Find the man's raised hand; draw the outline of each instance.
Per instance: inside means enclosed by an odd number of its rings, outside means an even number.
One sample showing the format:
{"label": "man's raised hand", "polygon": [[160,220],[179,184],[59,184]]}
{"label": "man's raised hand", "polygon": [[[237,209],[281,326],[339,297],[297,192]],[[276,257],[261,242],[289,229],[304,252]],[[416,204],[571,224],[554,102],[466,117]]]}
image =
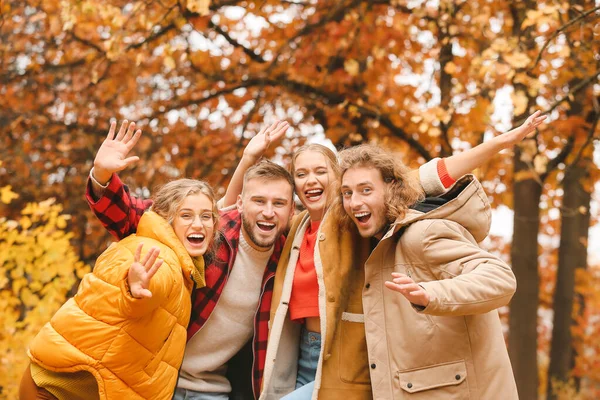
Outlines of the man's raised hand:
{"label": "man's raised hand", "polygon": [[262,157],[269,147],[271,143],[276,141],[281,138],[289,127],[288,121],[277,121],[267,127],[263,127],[248,143],[244,151],[244,156],[248,158],[253,163],[255,163]]}

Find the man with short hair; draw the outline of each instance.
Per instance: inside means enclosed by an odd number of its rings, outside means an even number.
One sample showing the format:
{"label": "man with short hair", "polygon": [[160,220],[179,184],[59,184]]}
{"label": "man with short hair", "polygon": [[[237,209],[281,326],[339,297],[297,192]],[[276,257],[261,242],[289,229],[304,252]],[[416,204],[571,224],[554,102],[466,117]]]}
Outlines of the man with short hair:
{"label": "man with short hair", "polygon": [[490,206],[480,184],[471,176],[463,177],[445,194],[437,198],[423,198],[421,188],[396,157],[376,146],[363,145],[340,152],[340,161],[342,172],[338,212],[345,210],[345,222],[355,224],[361,236],[379,240],[366,263],[362,300],[373,397],[379,400],[417,397],[431,399],[463,398],[476,399],[518,399],[516,387],[503,335],[497,308],[508,304],[516,289],[516,281],[510,267],[498,258],[480,248],[477,244],[487,236],[490,225]]}
{"label": "man with short hair", "polygon": [[[285,169],[269,161],[261,161],[246,171],[242,192],[238,197],[236,205],[220,210],[219,229],[221,233],[214,255],[205,267],[206,287],[195,290],[192,301],[192,313],[188,330],[188,340],[174,399],[206,400],[227,399],[250,399],[258,396],[264,365],[274,274],[285,239],[284,235],[293,212],[293,179]],[[141,200],[131,196],[127,188],[115,173],[136,161],[137,157],[125,157],[142,133],[125,121],[116,137],[109,137],[98,151],[87,187],[86,196],[92,210],[108,230],[119,239],[135,233],[140,217],[152,204],[150,200]],[[287,124],[273,124],[270,132],[276,137],[287,128]]]}

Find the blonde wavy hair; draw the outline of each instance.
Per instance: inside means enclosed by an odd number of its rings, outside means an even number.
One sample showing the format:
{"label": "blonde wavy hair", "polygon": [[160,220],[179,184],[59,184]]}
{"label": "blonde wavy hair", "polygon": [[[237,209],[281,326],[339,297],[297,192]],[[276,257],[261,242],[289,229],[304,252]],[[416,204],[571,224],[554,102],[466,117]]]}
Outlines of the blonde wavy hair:
{"label": "blonde wavy hair", "polygon": [[176,214],[185,199],[189,196],[199,194],[205,195],[212,202],[212,213],[214,225],[214,233],[209,250],[205,256],[212,256],[214,253],[214,249],[219,240],[220,232],[218,228],[219,216],[218,210],[213,189],[204,181],[189,179],[179,179],[167,183],[158,189],[152,197],[153,203],[151,210],[172,224]]}
{"label": "blonde wavy hair", "polygon": [[292,175],[295,170],[295,162],[298,156],[304,152],[310,151],[320,153],[324,156],[332,170],[336,178],[340,177],[341,170],[338,162],[336,154],[330,149],[320,144],[313,143],[311,144],[304,145],[295,150],[292,156],[291,169]]}
{"label": "blonde wavy hair", "polygon": [[[352,168],[361,167],[374,168],[380,171],[383,181],[389,184],[385,196],[387,222],[391,224],[396,220],[404,217],[409,207],[424,199],[424,193],[416,174],[411,173],[408,167],[398,159],[396,155],[376,145],[365,144],[342,150],[339,154],[340,172],[340,181],[342,180],[345,172]],[[343,198],[339,192],[335,206],[337,214],[343,225],[347,226],[353,222],[343,209]]]}

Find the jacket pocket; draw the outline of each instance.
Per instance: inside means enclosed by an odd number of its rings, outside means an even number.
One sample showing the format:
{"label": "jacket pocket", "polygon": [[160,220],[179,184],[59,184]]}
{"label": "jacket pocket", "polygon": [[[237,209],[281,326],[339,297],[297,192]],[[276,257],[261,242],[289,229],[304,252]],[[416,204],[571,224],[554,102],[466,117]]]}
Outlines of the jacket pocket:
{"label": "jacket pocket", "polygon": [[150,361],[146,366],[144,370],[148,376],[154,376],[160,364],[164,359],[166,354],[170,347],[177,344],[173,339],[175,330],[173,327],[168,337],[163,343],[159,351],[155,353]]}
{"label": "jacket pocket", "polygon": [[400,388],[403,392],[403,398],[418,399],[428,399],[433,397],[437,398],[439,397],[449,400],[469,400],[469,389],[467,379],[467,373],[466,364],[464,360],[451,362],[397,372]]}
{"label": "jacket pocket", "polygon": [[341,380],[346,383],[361,384],[370,384],[370,378],[368,366],[368,354],[365,333],[364,318],[364,314],[360,314],[344,312],[342,316],[340,334],[341,332],[341,341],[339,371]]}

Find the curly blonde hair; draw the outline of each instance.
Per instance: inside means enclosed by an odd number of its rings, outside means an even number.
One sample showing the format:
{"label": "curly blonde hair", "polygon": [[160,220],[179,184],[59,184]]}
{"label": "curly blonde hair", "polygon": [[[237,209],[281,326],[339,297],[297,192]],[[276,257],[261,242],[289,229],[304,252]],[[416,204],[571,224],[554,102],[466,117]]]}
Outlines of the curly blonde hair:
{"label": "curly blonde hair", "polygon": [[[424,193],[416,174],[411,173],[407,166],[403,163],[392,153],[376,145],[365,144],[342,150],[339,155],[341,173],[340,181],[349,169],[360,167],[375,168],[380,172],[384,182],[389,183],[388,189],[385,195],[386,215],[388,223],[392,223],[405,215],[408,208],[424,198]],[[337,214],[343,225],[347,226],[353,222],[343,209],[343,199],[340,192],[335,205]]]}

